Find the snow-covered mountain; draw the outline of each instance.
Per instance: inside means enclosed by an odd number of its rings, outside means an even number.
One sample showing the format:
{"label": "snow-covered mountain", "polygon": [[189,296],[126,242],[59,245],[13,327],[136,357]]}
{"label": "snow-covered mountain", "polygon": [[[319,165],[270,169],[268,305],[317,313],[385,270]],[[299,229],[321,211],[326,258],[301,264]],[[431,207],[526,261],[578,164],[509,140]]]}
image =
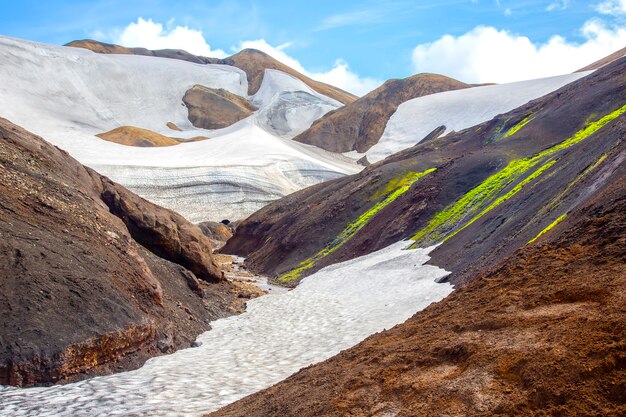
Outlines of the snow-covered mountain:
{"label": "snow-covered mountain", "polygon": [[[268,70],[257,93],[249,97],[245,72],[231,65],[197,64],[179,60],[130,55],[102,55],[83,49],[47,45],[0,36],[0,98],[0,115],[44,137],[82,162],[158,204],[174,209],[193,221],[243,218],[271,201],[310,185],[360,170],[351,160],[313,147],[295,143],[289,139],[304,130],[318,117],[341,106],[340,102],[316,92],[296,77],[276,70]],[[207,130],[193,127],[181,98],[195,85],[224,90],[248,99],[260,108],[255,114],[229,127],[218,130]],[[206,137],[211,139],[162,148],[138,148],[107,142],[95,136],[121,126],[134,126],[168,136],[181,138]],[[170,121],[182,131],[174,131],[165,125]]]}
{"label": "snow-covered mountain", "polygon": [[415,98],[402,103],[388,121],[380,140],[363,154],[349,153],[361,157],[365,154],[370,162],[377,162],[397,152],[415,145],[440,126],[446,127],[444,134],[465,129],[489,120],[498,115],[506,113],[530,101],[543,96],[589,74],[589,71],[546,78],[496,85],[489,85],[443,92]]}

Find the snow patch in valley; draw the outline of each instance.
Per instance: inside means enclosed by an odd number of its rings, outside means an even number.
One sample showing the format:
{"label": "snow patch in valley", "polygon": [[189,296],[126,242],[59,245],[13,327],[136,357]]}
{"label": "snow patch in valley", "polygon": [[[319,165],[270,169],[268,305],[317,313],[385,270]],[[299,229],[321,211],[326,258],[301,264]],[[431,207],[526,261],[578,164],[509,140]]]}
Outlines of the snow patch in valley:
{"label": "snow patch in valley", "polygon": [[[224,89],[247,98],[247,78],[243,71],[232,66],[195,64],[179,60],[129,55],[101,55],[83,49],[47,45],[0,36],[0,115],[68,151],[73,157],[154,202],[177,211],[192,221],[245,218],[271,201],[310,185],[361,170],[351,159],[288,140],[312,123],[317,118],[342,104],[314,91],[298,79],[280,71],[268,70],[260,90],[250,99],[262,107],[254,115],[224,129],[206,130],[193,127],[187,118],[187,110],[182,101],[185,92],[195,84]],[[186,138],[204,136],[212,139],[162,148],[138,148],[108,142],[94,136],[123,125],[129,125],[151,130],[164,135]],[[183,132],[173,131],[166,127],[167,121],[176,124]]]}
{"label": "snow patch in valley", "polygon": [[[442,125],[447,128],[444,134],[465,129],[487,121],[500,114],[508,112],[534,99],[541,97],[591,73],[590,71],[540,79],[505,84],[476,87],[433,94],[409,100],[401,104],[388,122],[381,138],[378,143],[365,153],[370,162],[377,162],[397,152],[415,145],[435,129]],[[347,156],[360,158],[364,155],[351,152]]]}
{"label": "snow patch in valley", "polygon": [[410,243],[403,241],[365,256],[327,267],[303,280],[297,288],[286,293],[269,295],[250,301],[244,314],[214,321],[211,330],[198,338],[202,346],[149,360],[141,369],[60,386],[22,389],[0,386],[0,414],[16,416],[111,416],[115,415],[172,416],[201,415],[272,385],[308,365],[322,361],[359,342],[368,336],[402,322],[431,303],[442,299],[452,291],[450,284],[438,284],[434,282],[448,274],[442,269],[425,264],[431,249],[404,250]]}

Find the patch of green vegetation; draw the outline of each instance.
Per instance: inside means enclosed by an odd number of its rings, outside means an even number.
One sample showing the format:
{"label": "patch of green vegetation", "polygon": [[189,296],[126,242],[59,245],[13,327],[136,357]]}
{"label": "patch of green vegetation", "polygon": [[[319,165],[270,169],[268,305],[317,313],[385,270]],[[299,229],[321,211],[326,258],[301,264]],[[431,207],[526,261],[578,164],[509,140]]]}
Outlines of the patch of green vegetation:
{"label": "patch of green vegetation", "polygon": [[420,179],[436,170],[436,168],[431,168],[421,172],[411,172],[401,177],[393,179],[387,183],[380,194],[387,196],[375,204],[346,226],[342,232],[332,241],[316,254],[300,263],[296,268],[280,276],[278,280],[283,283],[290,283],[300,278],[303,272],[312,268],[319,261],[332,253],[341,247],[369,223],[369,221],[381,211],[410,189],[413,184]]}
{"label": "patch of green vegetation", "polygon": [[[447,240],[476,221],[481,217],[516,194],[525,186],[538,177],[555,164],[555,160],[545,163],[536,170],[529,174],[534,167],[557,153],[570,147],[582,141],[622,114],[626,112],[626,104],[620,108],[608,114],[600,119],[585,126],[569,138],[531,157],[513,160],[503,169],[487,178],[474,188],[433,216],[426,226],[417,232],[411,239],[416,242],[410,247],[414,248],[426,244],[431,244]],[[497,197],[506,189],[516,183],[513,187],[501,197]],[[527,177],[520,181],[523,176]]]}
{"label": "patch of green vegetation", "polygon": [[526,244],[529,244],[535,242],[536,240],[549,231],[562,221],[562,220],[566,218],[567,214],[566,212],[565,214],[564,214],[560,216],[541,231],[532,239]]}
{"label": "patch of green vegetation", "polygon": [[508,138],[512,136],[534,119],[534,115],[532,112],[531,114],[527,116],[521,121],[517,124],[509,129],[503,136],[503,138]]}

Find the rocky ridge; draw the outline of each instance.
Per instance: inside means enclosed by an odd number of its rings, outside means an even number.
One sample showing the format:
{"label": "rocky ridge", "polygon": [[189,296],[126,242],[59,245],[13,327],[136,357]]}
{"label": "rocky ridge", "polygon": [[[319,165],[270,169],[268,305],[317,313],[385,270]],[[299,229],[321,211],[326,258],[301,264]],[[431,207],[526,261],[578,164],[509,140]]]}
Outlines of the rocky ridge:
{"label": "rocky ridge", "polygon": [[79,379],[92,375],[138,367],[149,357],[190,346],[196,335],[208,329],[211,320],[231,314],[232,291],[211,255],[211,243],[201,230],[177,214],[148,202],[77,162],[66,153],[4,119],[0,119],[0,251],[6,261],[0,267],[0,335],[0,384],[27,386]]}
{"label": "rocky ridge", "polygon": [[388,80],[381,86],[355,101],[325,115],[319,119],[307,130],[294,138],[296,141],[317,146],[332,152],[341,152],[356,151],[360,153],[364,153],[377,143],[384,131],[387,122],[399,105],[408,100],[426,95],[470,87],[472,86],[448,77],[434,74],[418,74],[404,79]]}

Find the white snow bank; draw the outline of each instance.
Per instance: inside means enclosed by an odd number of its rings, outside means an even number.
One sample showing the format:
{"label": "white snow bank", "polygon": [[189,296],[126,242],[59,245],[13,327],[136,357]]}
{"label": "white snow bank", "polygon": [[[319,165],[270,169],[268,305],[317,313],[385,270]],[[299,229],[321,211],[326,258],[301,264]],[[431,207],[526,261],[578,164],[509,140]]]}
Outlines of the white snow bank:
{"label": "white snow bank", "polygon": [[[195,64],[179,60],[129,55],[104,55],[81,49],[40,44],[0,36],[0,115],[37,134],[69,152],[73,157],[154,202],[176,210],[192,221],[244,218],[273,200],[315,183],[358,172],[361,168],[347,158],[287,140],[278,136],[290,137],[307,127],[317,117],[341,104],[312,90],[298,79],[278,71],[269,71],[261,89],[253,99],[262,107],[256,114],[225,129],[211,131],[193,127],[187,118],[187,110],[182,101],[185,92],[195,84],[224,89],[245,97],[247,93],[247,80],[244,72],[232,66]],[[130,125],[177,137],[207,136],[209,140],[161,148],[139,148],[112,143],[93,136],[123,125]],[[174,122],[184,132],[176,132],[166,127],[167,122]],[[297,95],[299,100],[285,100],[290,95]]]}
{"label": "white snow bank", "polygon": [[436,284],[435,280],[448,274],[442,269],[424,264],[430,249],[404,250],[409,242],[400,242],[384,249],[353,260],[327,267],[308,277],[295,289],[286,293],[270,295],[248,302],[248,311],[241,315],[215,321],[212,330],[200,336],[201,346],[150,360],[139,370],[48,388],[19,389],[8,387],[0,387],[0,415],[23,416],[107,416],[124,415],[159,416],[191,416],[209,412],[276,383],[303,367],[322,361],[359,342],[368,336],[404,321],[431,303],[440,300],[450,293],[453,288],[448,284]]}
{"label": "white snow bank", "polygon": [[318,93],[303,82],[295,77],[277,70],[265,69],[263,81],[259,90],[252,98],[252,102],[259,106],[260,110],[256,116],[257,123],[269,132],[278,136],[291,139],[311,126],[313,122],[332,110],[342,107],[342,103]]}
{"label": "white snow bank", "polygon": [[534,99],[541,97],[591,73],[583,72],[547,78],[496,85],[484,86],[438,93],[409,100],[401,104],[388,122],[381,138],[378,143],[365,153],[370,162],[377,162],[396,152],[413,146],[439,126],[446,126],[446,133],[468,128],[489,120],[496,116],[510,111]]}

